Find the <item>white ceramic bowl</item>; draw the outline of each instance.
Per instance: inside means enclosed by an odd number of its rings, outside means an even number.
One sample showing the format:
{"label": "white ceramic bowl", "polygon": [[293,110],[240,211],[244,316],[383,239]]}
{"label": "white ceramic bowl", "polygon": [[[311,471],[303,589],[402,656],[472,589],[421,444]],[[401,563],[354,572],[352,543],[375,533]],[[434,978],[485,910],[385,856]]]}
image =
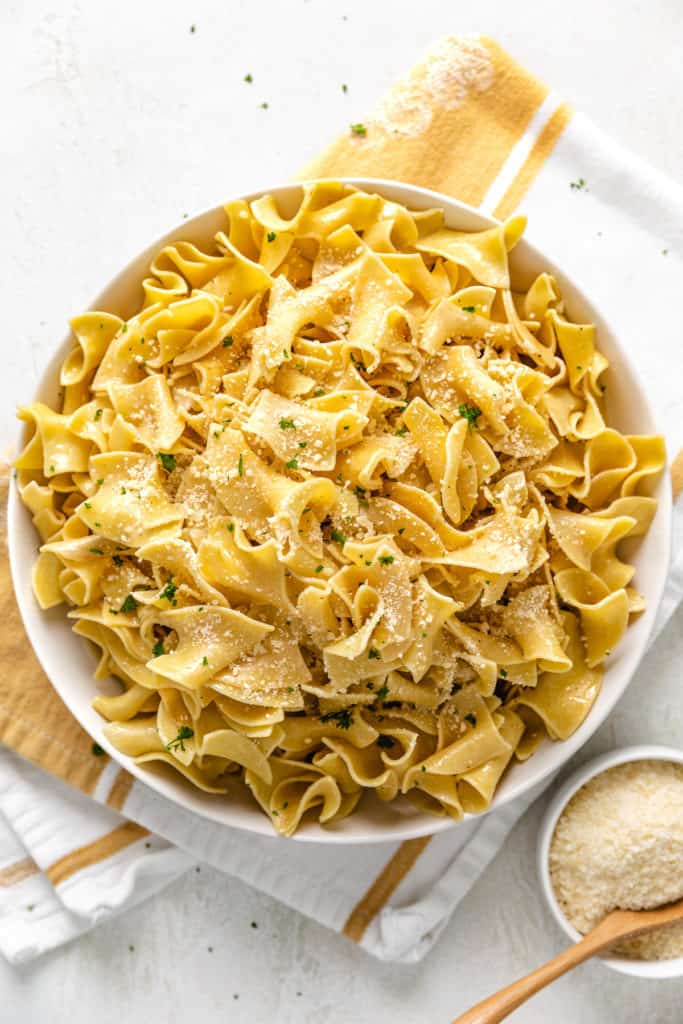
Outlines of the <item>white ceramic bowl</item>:
{"label": "white ceramic bowl", "polygon": [[[143,769],[110,745],[102,733],[103,721],[90,706],[96,689],[92,676],[95,661],[85,642],[73,634],[62,607],[41,613],[31,593],[31,568],[36,556],[37,537],[15,488],[10,492],[9,541],[12,572],[18,602],[29,638],[48,677],[79,722],[113,758],[160,794],[213,821],[272,836],[271,824],[241,786],[224,798],[200,792],[171,770],[163,767]],[[603,688],[589,717],[569,740],[555,744],[546,742],[528,762],[512,765],[492,800],[491,811],[504,805],[559,768],[596,730],[624,691],[642,655],[664,587],[670,550],[671,497],[668,482],[661,480],[655,492],[660,504],[651,529],[635,551],[636,583],[647,599],[647,611],[633,623],[609,660]],[[572,318],[596,323],[600,347],[609,360],[608,417],[615,426],[629,433],[655,433],[654,418],[634,370],[604,317],[562,271],[524,240],[514,250],[510,259],[514,283],[528,286],[539,271],[546,270],[556,276]],[[351,817],[327,829],[308,822],[296,833],[296,840],[332,843],[396,841],[451,829],[455,822],[418,811],[403,800],[385,804],[368,795]],[[221,206],[183,222],[135,258],[99,295],[90,308],[107,310],[128,318],[138,310],[142,297],[141,285],[151,259],[164,244],[181,239],[207,245],[225,220]],[[498,223],[471,207],[429,190],[381,179],[342,179],[415,209],[444,208],[447,226],[463,230],[480,230]],[[57,396],[59,367],[73,342],[67,337],[46,369],[36,395],[19,396],[25,401],[34,398],[52,403]],[[258,190],[243,198],[252,200],[266,193],[274,194],[285,214],[294,211],[301,187],[291,183]]]}
{"label": "white ceramic bowl", "polygon": [[[542,820],[537,844],[537,866],[543,892],[549,907],[556,921],[574,943],[583,937],[566,917],[557,900],[551,879],[549,865],[549,851],[556,825],[566,805],[580,788],[597,775],[620,764],[645,760],[659,760],[683,764],[683,750],[656,745],[638,745],[608,752],[589,761],[572,773],[553,795]],[[657,979],[683,976],[683,957],[654,961],[631,959],[608,955],[596,958],[609,967],[621,973],[646,978]]]}

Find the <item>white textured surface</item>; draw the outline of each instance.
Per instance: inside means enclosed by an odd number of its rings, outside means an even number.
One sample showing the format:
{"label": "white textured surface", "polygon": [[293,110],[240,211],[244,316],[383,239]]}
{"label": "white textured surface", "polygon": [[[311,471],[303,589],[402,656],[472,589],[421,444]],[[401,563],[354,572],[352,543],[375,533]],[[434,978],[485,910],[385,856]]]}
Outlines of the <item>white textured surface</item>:
{"label": "white textured surface", "polygon": [[[64,332],[64,324],[130,256],[184,214],[213,205],[229,194],[288,176],[341,127],[360,118],[428,43],[447,31],[481,31],[493,35],[518,58],[627,145],[674,177],[683,165],[683,138],[679,130],[683,75],[680,57],[683,10],[678,0],[625,1],[616,7],[611,0],[479,1],[475,8],[432,0],[349,0],[332,3],[321,0],[195,0],[186,6],[157,0],[134,4],[128,0],[5,0],[0,9],[3,61],[0,67],[4,129],[0,134],[0,178],[5,210],[0,258],[4,288],[0,420],[0,448],[13,435],[13,404],[29,397],[46,355]],[[416,968],[377,964],[346,942],[267,899],[204,868],[121,919],[22,971],[0,964],[0,1024],[176,1022],[187,1021],[188,1010],[206,1022],[357,1024],[376,1022],[448,1021],[472,1002],[560,949],[562,940],[541,901],[534,874],[533,853],[539,807],[519,824],[502,854],[462,905],[435,951]],[[653,983],[610,975],[597,965],[586,965],[509,1018],[524,1022],[680,1024],[683,981]],[[625,699],[581,756],[628,742],[683,743],[680,667],[683,651],[683,615],[680,611],[645,662]]]}

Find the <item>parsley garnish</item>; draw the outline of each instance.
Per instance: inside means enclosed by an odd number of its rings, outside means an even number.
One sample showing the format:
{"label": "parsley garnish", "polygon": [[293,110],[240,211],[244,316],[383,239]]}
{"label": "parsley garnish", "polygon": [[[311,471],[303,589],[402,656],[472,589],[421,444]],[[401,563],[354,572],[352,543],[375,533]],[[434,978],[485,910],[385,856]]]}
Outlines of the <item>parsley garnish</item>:
{"label": "parsley garnish", "polygon": [[385,565],[389,565],[393,563],[395,559],[393,555],[388,554],[386,555],[382,555],[378,556],[378,560],[381,564]]}
{"label": "parsley garnish", "polygon": [[105,754],[105,750],[96,742],[92,742],[91,751],[94,756],[101,756]]}
{"label": "parsley garnish", "polygon": [[343,93],[348,93],[348,85],[344,83],[341,87]]}
{"label": "parsley garnish", "polygon": [[119,555],[115,554],[111,557],[115,565],[120,566],[121,566],[125,563],[124,562],[123,558]]}
{"label": "parsley garnish", "polygon": [[308,441],[300,441],[297,446],[301,449],[305,449],[307,446]]}
{"label": "parsley garnish", "polygon": [[103,411],[103,409],[102,408],[98,408],[95,413],[94,416],[94,420],[96,421],[100,419],[102,415]]}
{"label": "parsley garnish", "polygon": [[277,236],[275,232],[273,231],[269,231],[266,236],[269,243],[274,241],[275,240]]}
{"label": "parsley garnish", "polygon": [[281,430],[296,430],[296,425],[292,419],[282,417],[279,421],[279,426]]}
{"label": "parsley garnish", "polygon": [[104,482],[104,478],[101,478],[96,481],[97,485],[97,486],[101,486]]}
{"label": "parsley garnish", "polygon": [[202,666],[207,667],[208,667],[208,660],[207,656],[204,656],[202,659]]}
{"label": "parsley garnish", "polygon": [[176,467],[176,460],[173,454],[161,452],[157,452],[157,456],[160,460],[164,470],[170,473],[174,471]]}
{"label": "parsley garnish", "polygon": [[253,77],[251,73],[247,73],[244,77],[244,81],[249,84],[253,83]]}
{"label": "parsley garnish", "polygon": [[157,641],[153,647],[153,656],[156,658],[161,656],[165,654],[164,646],[162,641]]}
{"label": "parsley garnish", "polygon": [[368,652],[368,659],[379,659],[380,655],[379,651],[375,648],[370,648]]}
{"label": "parsley garnish", "polygon": [[324,723],[329,722],[334,722],[337,728],[348,730],[353,723],[353,713],[351,708],[347,708],[327,713],[320,716],[320,721]]}
{"label": "parsley garnish", "polygon": [[230,523],[226,525],[229,532],[234,532],[234,528],[235,528],[233,523]]}
{"label": "parsley garnish", "polygon": [[343,546],[346,541],[346,537],[342,532],[335,528],[333,528],[330,535],[332,540],[337,542]]}
{"label": "parsley garnish", "polygon": [[351,124],[350,128],[352,133],[358,136],[364,136],[367,134],[367,130],[366,126],[362,123],[354,123],[356,124]]}
{"label": "parsley garnish", "polygon": [[378,747],[384,749],[388,749],[394,746],[395,740],[391,737],[383,735],[380,735],[376,742]]}
{"label": "parsley garnish", "polygon": [[93,508],[91,503],[86,501],[85,503],[84,501],[84,508],[89,509]]}
{"label": "parsley garnish", "polygon": [[369,503],[366,497],[366,490],[362,487],[357,484],[354,488],[354,494],[358,499],[360,505],[364,507],[369,507]]}
{"label": "parsley garnish", "polygon": [[132,594],[128,594],[120,607],[119,611],[123,613],[130,613],[136,610],[138,606],[138,602]]}
{"label": "parsley garnish", "polygon": [[403,535],[403,534],[405,531],[406,527],[402,527],[397,530],[399,535]]}
{"label": "parsley garnish", "polygon": [[315,397],[319,397],[324,395],[326,391],[322,388],[317,388],[313,393],[314,398]]}
{"label": "parsley garnish", "polygon": [[508,673],[506,669],[502,668],[500,668],[498,674],[504,679],[508,677]]}
{"label": "parsley garnish", "polygon": [[298,461],[296,457],[291,459],[285,463],[286,468],[293,470],[298,470]]}
{"label": "parsley garnish", "polygon": [[238,474],[241,478],[244,474],[244,464],[243,453],[240,453],[238,464]]}
{"label": "parsley garnish", "polygon": [[261,103],[261,109],[268,109],[269,104],[267,104],[269,103],[265,101]]}
{"label": "parsley garnish", "polygon": [[103,555],[104,553],[102,549],[93,547],[94,548],[89,548],[89,552],[98,555]]}
{"label": "parsley garnish", "polygon": [[230,347],[234,344],[234,340],[232,336],[226,336],[223,340],[222,344],[224,348]]}
{"label": "parsley garnish", "polygon": [[586,189],[586,182],[584,178],[580,177],[577,181],[570,183],[570,188],[574,190],[582,190]]}
{"label": "parsley garnish", "polygon": [[395,431],[395,435],[401,437],[405,436],[408,432],[408,427],[404,424]]}
{"label": "parsley garnish", "polygon": [[463,311],[471,313],[475,313],[477,307],[473,306],[464,306],[462,307],[461,307]]}
{"label": "parsley garnish", "polygon": [[324,568],[325,567],[321,564],[315,568],[315,572],[318,573],[322,572]]}
{"label": "parsley garnish", "polygon": [[469,722],[472,726],[476,726],[477,722],[477,718],[475,714],[470,712],[464,715],[465,721]]}
{"label": "parsley garnish", "polygon": [[169,580],[160,592],[159,597],[167,599],[173,605],[177,604],[175,596],[178,586],[170,580]]}
{"label": "parsley garnish", "polygon": [[470,406],[464,403],[458,404],[458,412],[461,417],[467,420],[468,424],[468,429],[473,430],[477,425],[477,420],[482,414],[481,410],[475,406]]}
{"label": "parsley garnish", "polygon": [[181,725],[178,730],[178,733],[176,737],[165,746],[167,750],[171,751],[179,749],[183,751],[185,750],[184,741],[194,736],[194,732],[193,729],[186,725]]}
{"label": "parsley garnish", "polygon": [[387,684],[383,684],[383,685],[377,692],[376,699],[381,702],[385,702],[389,694],[389,689]]}

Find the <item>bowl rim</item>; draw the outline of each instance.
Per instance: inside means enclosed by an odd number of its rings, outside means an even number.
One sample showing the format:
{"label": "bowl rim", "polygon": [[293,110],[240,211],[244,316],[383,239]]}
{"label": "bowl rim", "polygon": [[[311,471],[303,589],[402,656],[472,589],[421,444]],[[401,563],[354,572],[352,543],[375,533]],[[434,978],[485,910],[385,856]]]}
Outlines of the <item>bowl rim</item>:
{"label": "bowl rim", "polygon": [[[438,191],[390,179],[358,176],[341,176],[324,179],[297,179],[241,192],[182,221],[133,256],[117,274],[107,282],[86,309],[95,310],[111,301],[106,296],[136,275],[140,283],[148,268],[150,258],[164,246],[202,231],[201,224],[222,213],[226,202],[241,199],[249,202],[270,192],[278,197],[316,180],[337,181],[360,189],[373,190],[391,200],[419,209],[442,207],[448,221],[458,218],[478,222],[480,226],[465,230],[482,230],[502,223],[489,214]],[[641,628],[636,648],[628,653],[624,679],[599,709],[594,706],[574,734],[557,745],[558,757],[526,779],[510,784],[502,794],[498,790],[488,808],[479,817],[495,812],[549,778],[593,735],[625,692],[643,655],[666,584],[671,547],[672,500],[669,487],[659,486],[657,517],[667,555],[659,568],[659,575],[648,596],[648,606],[642,618],[649,619],[646,629]],[[299,842],[356,844],[400,841],[443,832],[457,826],[461,822],[421,812],[403,818],[397,813],[395,826],[367,828],[365,832],[344,831],[342,826],[334,829],[307,822],[291,838]],[[165,781],[163,774],[147,771],[112,746],[103,734],[92,737],[120,765],[157,794],[217,824],[273,838],[272,824],[255,804],[248,821],[228,821],[211,806],[190,807],[183,780]],[[51,684],[85,731],[92,735],[80,704],[70,699],[60,681],[56,683],[48,667],[48,646],[37,642],[31,623],[31,604],[23,582],[18,547],[19,519],[25,512],[15,481],[11,478],[8,514],[8,543],[13,584],[24,626],[34,651]],[[655,416],[629,356],[612,325],[578,283],[524,237],[519,244],[531,262],[543,267],[560,280],[563,293],[569,290],[589,312],[619,354],[619,368],[625,370],[650,430],[655,430]],[[68,332],[46,365],[32,398],[44,392],[54,379],[72,339]],[[20,451],[27,427],[23,424],[18,431],[17,446]],[[465,814],[465,822],[474,816]]]}
{"label": "bowl rim", "polygon": [[[575,943],[584,937],[571,923],[562,911],[552,883],[549,861],[550,847],[557,823],[572,797],[590,781],[606,771],[619,765],[649,760],[658,760],[683,765],[683,749],[655,744],[640,744],[611,750],[592,758],[574,770],[554,792],[544,811],[538,834],[536,852],[536,866],[543,894],[554,919],[565,934]],[[601,963],[619,973],[650,979],[670,978],[683,976],[683,956],[662,960],[640,960],[604,954],[594,957]]]}

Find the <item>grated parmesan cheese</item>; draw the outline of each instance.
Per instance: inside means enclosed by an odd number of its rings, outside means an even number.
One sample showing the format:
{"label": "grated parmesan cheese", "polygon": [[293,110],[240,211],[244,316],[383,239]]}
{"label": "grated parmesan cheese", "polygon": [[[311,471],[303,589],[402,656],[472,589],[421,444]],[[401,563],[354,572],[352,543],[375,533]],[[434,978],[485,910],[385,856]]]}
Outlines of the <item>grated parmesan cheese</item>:
{"label": "grated parmesan cheese", "polygon": [[[569,921],[582,933],[590,931],[613,909],[651,909],[683,898],[683,765],[662,761],[646,760],[619,765],[600,774],[586,783],[570,801],[559,819],[551,842],[549,861],[552,884],[561,907]],[[614,947],[614,954],[646,960],[667,959],[683,956],[683,924],[677,924],[629,940]]]}

